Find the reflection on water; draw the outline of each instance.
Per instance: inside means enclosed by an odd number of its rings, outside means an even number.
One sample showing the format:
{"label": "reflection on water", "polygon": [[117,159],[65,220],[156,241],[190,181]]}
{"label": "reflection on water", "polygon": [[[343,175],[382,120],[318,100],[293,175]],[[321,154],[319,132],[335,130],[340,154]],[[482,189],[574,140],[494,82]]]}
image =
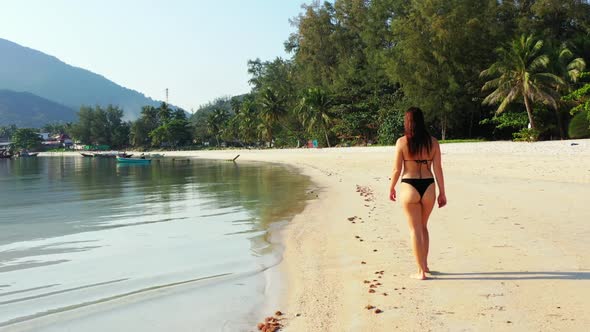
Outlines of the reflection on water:
{"label": "reflection on water", "polygon": [[[307,179],[283,167],[269,164],[239,164],[210,161],[175,162],[166,159],[148,166],[138,165],[122,165],[111,159],[66,158],[34,158],[5,161],[0,163],[0,244],[39,238],[44,238],[91,230],[97,227],[130,226],[141,223],[117,224],[122,220],[129,222],[130,217],[152,215],[150,222],[174,221],[172,216],[177,202],[193,198],[199,198],[200,216],[219,216],[236,207],[247,210],[254,216],[253,230],[265,229],[269,222],[289,216],[301,209],[305,201],[304,189],[308,184]],[[23,229],[23,224],[36,224],[37,229]]]}
{"label": "reflection on water", "polygon": [[304,207],[308,179],[290,169],[270,164],[216,162],[212,161],[176,161],[164,159],[151,165],[118,165],[115,160],[71,157],[55,157],[6,160],[0,160],[0,327],[27,316],[78,305],[83,302],[94,301],[164,285],[176,285],[192,280],[222,276],[258,273],[276,262],[276,258],[269,259],[266,255],[272,248],[266,240],[266,233],[269,223],[290,218]]}

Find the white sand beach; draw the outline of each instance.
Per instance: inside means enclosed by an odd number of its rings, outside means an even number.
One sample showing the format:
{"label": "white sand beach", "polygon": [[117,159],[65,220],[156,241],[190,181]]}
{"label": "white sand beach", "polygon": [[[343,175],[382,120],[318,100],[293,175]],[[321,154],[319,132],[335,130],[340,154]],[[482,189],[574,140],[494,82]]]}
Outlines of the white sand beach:
{"label": "white sand beach", "polygon": [[[407,278],[416,269],[409,243],[409,231],[400,207],[387,199],[394,147],[333,148],[329,149],[243,150],[167,152],[165,156],[186,156],[215,159],[229,159],[240,153],[238,162],[247,160],[285,163],[299,168],[315,182],[317,198],[310,201],[305,210],[282,230],[281,237],[285,245],[284,260],[278,267],[284,283],[272,282],[267,289],[270,300],[265,315],[270,316],[278,309],[284,313],[284,331],[509,331],[580,331],[590,326],[590,244],[590,139],[531,143],[497,142],[443,144],[442,148],[448,203],[444,209],[435,208],[430,220],[431,246],[429,264],[434,273],[430,280],[420,281]],[[358,190],[368,193],[362,197]]]}

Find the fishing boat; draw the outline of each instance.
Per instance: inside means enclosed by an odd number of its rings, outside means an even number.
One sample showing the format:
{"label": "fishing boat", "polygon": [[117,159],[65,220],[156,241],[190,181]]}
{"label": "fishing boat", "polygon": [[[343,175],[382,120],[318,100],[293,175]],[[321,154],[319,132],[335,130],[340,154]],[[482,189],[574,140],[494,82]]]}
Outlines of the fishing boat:
{"label": "fishing boat", "polygon": [[151,159],[131,158],[118,157],[116,158],[118,163],[131,164],[142,164],[144,165],[149,164],[151,163]]}
{"label": "fishing boat", "polygon": [[118,156],[118,153],[112,152],[105,152],[103,153],[96,153],[95,152],[94,157],[103,158],[114,158]]}
{"label": "fishing boat", "polygon": [[22,151],[18,152],[18,157],[20,158],[24,158],[37,157],[38,153],[39,152],[31,153],[25,150]]}

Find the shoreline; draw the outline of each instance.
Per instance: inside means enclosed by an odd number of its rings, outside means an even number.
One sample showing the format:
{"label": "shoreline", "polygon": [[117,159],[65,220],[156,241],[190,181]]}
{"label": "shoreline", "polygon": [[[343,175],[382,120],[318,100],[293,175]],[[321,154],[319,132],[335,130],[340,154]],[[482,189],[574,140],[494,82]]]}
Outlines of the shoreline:
{"label": "shoreline", "polygon": [[[279,231],[285,249],[278,271],[285,284],[277,289],[267,288],[268,296],[278,295],[277,305],[268,300],[263,317],[280,310],[285,313],[285,331],[323,330],[327,331],[360,330],[382,331],[395,326],[401,330],[431,329],[438,330],[577,330],[590,324],[584,313],[590,308],[590,259],[584,239],[590,236],[590,212],[586,200],[590,193],[590,139],[529,143],[501,142],[451,143],[441,145],[449,206],[433,212],[430,225],[432,235],[431,262],[433,270],[442,272],[426,282],[410,280],[407,276],[416,269],[410,249],[407,227],[399,207],[386,199],[394,147],[333,148],[325,149],[184,151],[164,152],[167,157],[181,156],[209,159],[229,159],[240,153],[240,160],[273,162],[295,166],[312,179],[318,190],[318,199],[309,201],[302,212]],[[376,293],[371,294],[365,281],[379,280]],[[369,304],[383,310],[379,315],[363,308]],[[357,185],[371,196],[360,196]],[[359,217],[354,224],[348,218]]]}

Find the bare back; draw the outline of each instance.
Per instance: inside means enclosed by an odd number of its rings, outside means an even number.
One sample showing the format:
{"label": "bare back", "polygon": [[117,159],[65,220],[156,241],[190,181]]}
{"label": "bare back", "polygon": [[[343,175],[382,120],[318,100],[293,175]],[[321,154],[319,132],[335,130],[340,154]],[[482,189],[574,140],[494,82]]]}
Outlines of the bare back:
{"label": "bare back", "polygon": [[[446,205],[446,198],[444,186],[444,180],[441,157],[441,151],[439,143],[434,137],[431,137],[432,148],[430,152],[424,151],[415,155],[410,154],[407,140],[405,136],[398,139],[395,146],[396,147],[391,180],[390,195],[392,195],[392,200],[395,200],[395,186],[400,178],[404,181],[416,181],[410,179],[417,179],[420,181],[436,178],[436,183],[439,190],[439,207]],[[431,196],[429,186],[423,189],[428,189],[422,195],[416,191],[420,188],[413,187],[417,190],[404,190],[409,196],[401,200],[408,202],[416,202],[425,201],[419,196]],[[407,183],[402,183],[402,186],[408,189],[407,185]],[[431,194],[434,195],[434,187]]]}
{"label": "bare back", "polygon": [[425,149],[418,154],[412,155],[409,151],[407,139],[404,135],[399,141],[399,147],[401,151],[403,166],[403,170],[401,178],[433,178],[432,167],[436,152],[437,152],[437,143],[435,139],[431,137],[432,147],[429,153]]}

